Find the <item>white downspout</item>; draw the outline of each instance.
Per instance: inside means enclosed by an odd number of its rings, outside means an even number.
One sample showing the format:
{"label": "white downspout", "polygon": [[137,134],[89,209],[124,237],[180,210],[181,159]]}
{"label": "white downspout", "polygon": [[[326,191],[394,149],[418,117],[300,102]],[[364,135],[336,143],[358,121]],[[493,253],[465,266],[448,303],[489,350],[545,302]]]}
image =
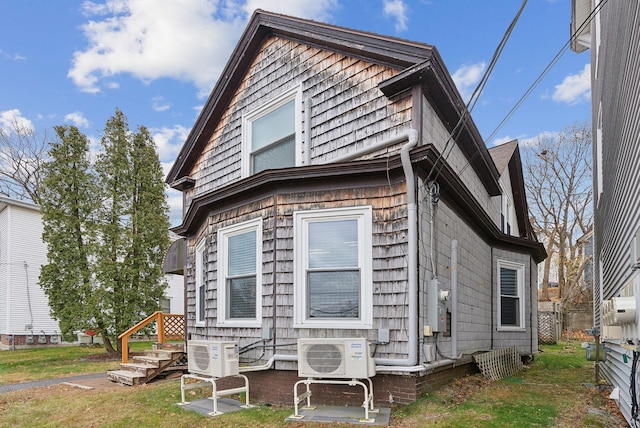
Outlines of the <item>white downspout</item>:
{"label": "white downspout", "polygon": [[[408,216],[408,253],[407,257],[409,302],[408,303],[408,359],[401,359],[375,358],[377,371],[417,372],[425,369],[424,365],[418,365],[418,280],[417,275],[418,271],[417,218],[417,209],[415,187],[415,177],[411,163],[409,152],[418,144],[418,132],[414,129],[410,128],[391,138],[332,160],[332,162],[346,161],[375,151],[403,141],[408,140],[401,150],[401,158],[406,184]],[[289,355],[275,354],[262,366],[240,367],[239,372],[261,371],[271,368],[275,361],[298,361],[297,355]]]}
{"label": "white downspout", "polygon": [[458,302],[457,283],[457,270],[458,248],[458,241],[454,239],[451,242],[451,261],[450,259],[451,269],[450,277],[451,287],[450,291],[451,297],[451,355],[455,357],[458,353],[458,348],[457,335],[458,331],[457,326],[457,306]]}
{"label": "white downspout", "polygon": [[[407,129],[406,131],[387,141],[386,146],[405,140],[409,141],[401,148],[401,158],[406,184],[408,219],[408,253],[407,257],[409,302],[408,303],[408,359],[375,358],[378,371],[393,370],[403,366],[403,371],[419,371],[425,368],[418,364],[418,288],[418,266],[417,241],[418,237],[417,228],[417,209],[415,187],[415,177],[411,163],[409,152],[418,144],[418,132],[414,129]],[[376,149],[386,144],[375,145]]]}

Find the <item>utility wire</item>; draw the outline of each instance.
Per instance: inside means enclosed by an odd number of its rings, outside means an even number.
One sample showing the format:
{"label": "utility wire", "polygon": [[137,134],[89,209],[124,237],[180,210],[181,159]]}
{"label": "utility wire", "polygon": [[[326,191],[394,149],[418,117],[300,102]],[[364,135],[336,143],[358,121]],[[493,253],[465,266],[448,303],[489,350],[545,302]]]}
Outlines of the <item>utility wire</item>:
{"label": "utility wire", "polygon": [[[455,145],[452,142],[456,140],[463,128],[466,120],[475,106],[506,44],[528,0],[523,0],[519,9],[503,36],[493,55],[491,60],[480,81],[476,87],[469,100],[466,107],[452,131],[445,144],[444,148],[437,158],[427,176],[428,178],[437,169],[435,176],[431,180],[436,180],[444,166],[446,158]],[[441,165],[438,170],[438,163],[442,161]]]}
{"label": "utility wire", "polygon": [[588,24],[590,23],[597,12],[606,4],[608,0],[601,0],[591,12],[585,20],[558,52],[523,95],[494,130],[487,139],[488,142],[493,138],[521,105],[524,101],[531,93],[548,73],[553,66],[557,63],[562,56],[568,49],[570,47],[571,43],[584,28]]}
{"label": "utility wire", "polygon": [[[589,25],[595,16],[609,0],[601,0],[594,8],[581,25],[576,30],[544,69],[507,114],[485,141],[490,141],[499,131],[513,115],[516,111],[528,97],[548,73],[551,69],[555,65],[570,46],[571,42],[575,40],[578,34],[584,29],[586,25]],[[470,158],[458,174],[462,174],[467,169],[471,162],[479,153],[477,150]]]}

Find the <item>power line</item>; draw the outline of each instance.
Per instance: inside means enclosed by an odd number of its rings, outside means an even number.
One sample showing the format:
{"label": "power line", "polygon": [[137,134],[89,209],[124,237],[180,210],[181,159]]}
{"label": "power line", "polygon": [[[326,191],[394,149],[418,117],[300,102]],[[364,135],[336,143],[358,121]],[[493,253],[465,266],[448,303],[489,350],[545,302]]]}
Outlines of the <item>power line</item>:
{"label": "power line", "polygon": [[[473,92],[466,106],[466,107],[445,143],[444,148],[437,158],[427,176],[428,177],[437,169],[435,176],[432,180],[436,180],[444,166],[446,158],[455,145],[449,146],[452,141],[456,140],[462,130],[466,119],[475,106],[505,46],[528,0],[523,1],[517,13],[503,35],[501,40],[493,54],[492,58],[480,81]],[[443,160],[440,167],[438,169],[438,163]]]}
{"label": "power line", "polygon": [[591,12],[589,15],[576,31],[575,31],[550,62],[540,74],[514,106],[503,119],[486,140],[489,141],[494,137],[536,87],[540,82],[548,73],[552,67],[556,64],[569,47],[571,43],[584,28],[588,23],[589,25],[595,15],[604,5],[609,0],[602,0]]}
{"label": "power line", "polygon": [[[594,8],[581,25],[576,30],[544,69],[507,114],[485,141],[490,141],[513,115],[516,111],[542,80],[546,76],[550,70],[559,60],[569,47],[572,41],[574,41],[579,33],[584,29],[586,25],[589,25],[595,16],[609,0],[601,0]],[[477,150],[469,159],[465,165],[460,171],[459,174],[461,174],[465,171],[472,161],[479,153]]]}

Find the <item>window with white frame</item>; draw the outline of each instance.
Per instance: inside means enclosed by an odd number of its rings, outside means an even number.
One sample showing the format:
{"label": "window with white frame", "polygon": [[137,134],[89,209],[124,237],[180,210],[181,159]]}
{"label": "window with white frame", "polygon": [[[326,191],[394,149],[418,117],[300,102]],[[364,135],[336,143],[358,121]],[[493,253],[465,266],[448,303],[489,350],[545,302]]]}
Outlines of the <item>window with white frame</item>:
{"label": "window with white frame", "polygon": [[262,250],[262,218],[218,230],[218,324],[233,326],[258,327],[262,324],[261,286]]}
{"label": "window with white frame", "polygon": [[498,272],[498,328],[502,330],[516,329],[520,330],[525,328],[524,320],[525,320],[524,270],[523,264],[502,260],[498,260],[497,266]]}
{"label": "window with white frame", "polygon": [[515,217],[514,212],[515,214],[513,203],[505,187],[501,186],[502,190],[501,203],[501,231],[506,234],[512,235],[512,223]]}
{"label": "window with white frame", "polygon": [[171,299],[166,297],[164,297],[160,299],[160,308],[163,313],[168,314],[172,313],[171,310]]}
{"label": "window with white frame", "polygon": [[294,304],[295,327],[345,328],[354,329],[372,327],[372,210],[370,206],[353,208],[294,212]]}
{"label": "window with white frame", "polygon": [[202,239],[197,243],[195,253],[195,275],[196,303],[195,307],[196,319],[196,325],[203,326],[205,322],[206,286],[207,280],[207,262],[206,239]]}
{"label": "window with white frame", "polygon": [[301,110],[300,104],[301,96],[299,87],[287,92],[271,102],[244,117],[243,122],[243,138],[242,171],[243,178],[268,169],[292,167],[299,164],[300,154],[300,121],[298,117]]}
{"label": "window with white frame", "polygon": [[594,198],[596,207],[598,207],[600,202],[603,190],[603,155],[602,140],[603,136],[602,119],[602,102],[599,106],[596,134],[596,137],[594,141],[595,145],[595,149],[594,174],[596,179],[594,183]]}

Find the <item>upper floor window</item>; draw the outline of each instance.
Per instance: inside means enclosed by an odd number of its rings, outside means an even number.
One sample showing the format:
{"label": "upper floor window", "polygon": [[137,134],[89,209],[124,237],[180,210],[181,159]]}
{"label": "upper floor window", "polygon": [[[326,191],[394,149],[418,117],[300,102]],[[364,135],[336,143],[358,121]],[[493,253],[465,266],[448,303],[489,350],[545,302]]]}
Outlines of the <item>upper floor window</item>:
{"label": "upper floor window", "polygon": [[299,113],[300,109],[300,90],[297,88],[286,93],[243,118],[243,135],[242,176],[246,177],[268,169],[292,167],[299,164],[300,152],[299,144],[300,138]]}
{"label": "upper floor window", "polygon": [[196,305],[196,324],[201,326],[205,324],[206,285],[207,281],[207,262],[206,239],[203,238],[196,246],[195,255],[195,265]]}
{"label": "upper floor window", "polygon": [[262,218],[218,230],[218,324],[252,327],[261,326],[261,304],[262,232]]}
{"label": "upper floor window", "polygon": [[514,235],[515,230],[512,230],[512,225],[515,218],[515,209],[511,199],[506,190],[503,186],[502,190],[501,203],[501,231],[508,235]]}
{"label": "upper floor window", "polygon": [[525,328],[525,307],[524,284],[524,265],[508,261],[498,260],[497,266],[498,270],[498,328],[502,330],[516,329],[520,330]]}
{"label": "upper floor window", "polygon": [[371,207],[294,212],[294,274],[295,326],[300,327],[343,328],[372,328],[372,218]]}

